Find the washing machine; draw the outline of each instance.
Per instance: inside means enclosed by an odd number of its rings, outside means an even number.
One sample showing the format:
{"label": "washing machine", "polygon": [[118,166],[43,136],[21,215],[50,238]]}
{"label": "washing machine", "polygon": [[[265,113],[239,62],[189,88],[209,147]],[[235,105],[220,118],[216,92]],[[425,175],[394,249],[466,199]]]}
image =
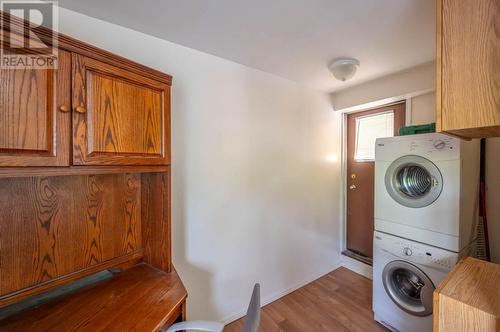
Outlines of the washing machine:
{"label": "washing machine", "polygon": [[478,214],[480,146],[478,140],[468,141],[436,133],[377,139],[375,159],[375,230],[424,243],[456,252],[459,252],[475,239]]}
{"label": "washing machine", "polygon": [[466,256],[473,251],[472,245],[467,246],[464,251],[458,253],[383,233],[375,231],[374,236],[373,293],[373,308],[375,320],[394,331],[411,332],[419,332],[432,331],[432,302],[433,291],[462,256]]}

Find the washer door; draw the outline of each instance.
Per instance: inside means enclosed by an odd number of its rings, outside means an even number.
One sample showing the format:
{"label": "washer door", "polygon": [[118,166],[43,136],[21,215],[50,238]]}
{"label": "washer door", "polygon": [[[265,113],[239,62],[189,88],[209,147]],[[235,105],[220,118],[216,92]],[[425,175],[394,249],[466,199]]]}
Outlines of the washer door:
{"label": "washer door", "polygon": [[432,314],[432,295],[435,288],[430,278],[421,270],[417,267],[405,261],[393,261],[386,265],[382,276],[384,287],[388,295],[397,306],[409,314],[416,316],[427,316]]}
{"label": "washer door", "polygon": [[441,173],[435,164],[429,160],[419,156],[410,155],[398,158],[388,168],[385,175],[385,183],[386,189],[389,194],[395,201],[404,206],[414,208],[419,208],[427,206],[433,203],[440,196],[443,186],[443,181]]}

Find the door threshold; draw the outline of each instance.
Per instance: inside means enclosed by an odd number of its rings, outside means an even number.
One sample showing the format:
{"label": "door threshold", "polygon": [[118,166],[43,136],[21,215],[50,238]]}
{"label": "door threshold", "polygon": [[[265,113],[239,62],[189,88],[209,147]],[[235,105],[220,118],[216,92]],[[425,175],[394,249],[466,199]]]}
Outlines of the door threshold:
{"label": "door threshold", "polygon": [[369,279],[373,279],[373,270],[372,266],[362,261],[357,259],[351,258],[351,256],[348,252],[348,254],[343,253],[341,256],[342,266],[352,271]]}
{"label": "door threshold", "polygon": [[354,259],[370,266],[374,265],[373,264],[373,259],[365,256],[361,254],[355,252],[348,249],[342,252],[342,255],[344,255],[350,258]]}

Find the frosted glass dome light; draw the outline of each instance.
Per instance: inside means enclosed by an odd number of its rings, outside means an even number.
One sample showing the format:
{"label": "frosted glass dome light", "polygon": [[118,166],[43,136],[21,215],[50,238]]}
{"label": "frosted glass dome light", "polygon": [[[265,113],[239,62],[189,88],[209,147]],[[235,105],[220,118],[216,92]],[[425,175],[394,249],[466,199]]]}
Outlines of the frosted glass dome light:
{"label": "frosted glass dome light", "polygon": [[333,61],[328,67],[331,72],[335,78],[341,81],[346,81],[352,78],[355,74],[360,64],[359,60],[352,58],[340,58]]}

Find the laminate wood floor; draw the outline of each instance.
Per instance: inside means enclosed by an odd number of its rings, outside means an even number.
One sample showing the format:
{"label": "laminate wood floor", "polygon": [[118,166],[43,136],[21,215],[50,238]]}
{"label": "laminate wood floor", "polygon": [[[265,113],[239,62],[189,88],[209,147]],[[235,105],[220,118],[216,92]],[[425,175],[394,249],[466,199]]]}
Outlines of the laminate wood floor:
{"label": "laminate wood floor", "polygon": [[[384,327],[374,321],[371,307],[372,301],[372,284],[370,280],[345,268],[340,268],[268,305],[264,306],[262,310],[260,331],[285,331],[289,332],[324,331],[387,331]],[[226,327],[223,332],[238,332],[242,330],[243,324],[243,319],[239,319]]]}

